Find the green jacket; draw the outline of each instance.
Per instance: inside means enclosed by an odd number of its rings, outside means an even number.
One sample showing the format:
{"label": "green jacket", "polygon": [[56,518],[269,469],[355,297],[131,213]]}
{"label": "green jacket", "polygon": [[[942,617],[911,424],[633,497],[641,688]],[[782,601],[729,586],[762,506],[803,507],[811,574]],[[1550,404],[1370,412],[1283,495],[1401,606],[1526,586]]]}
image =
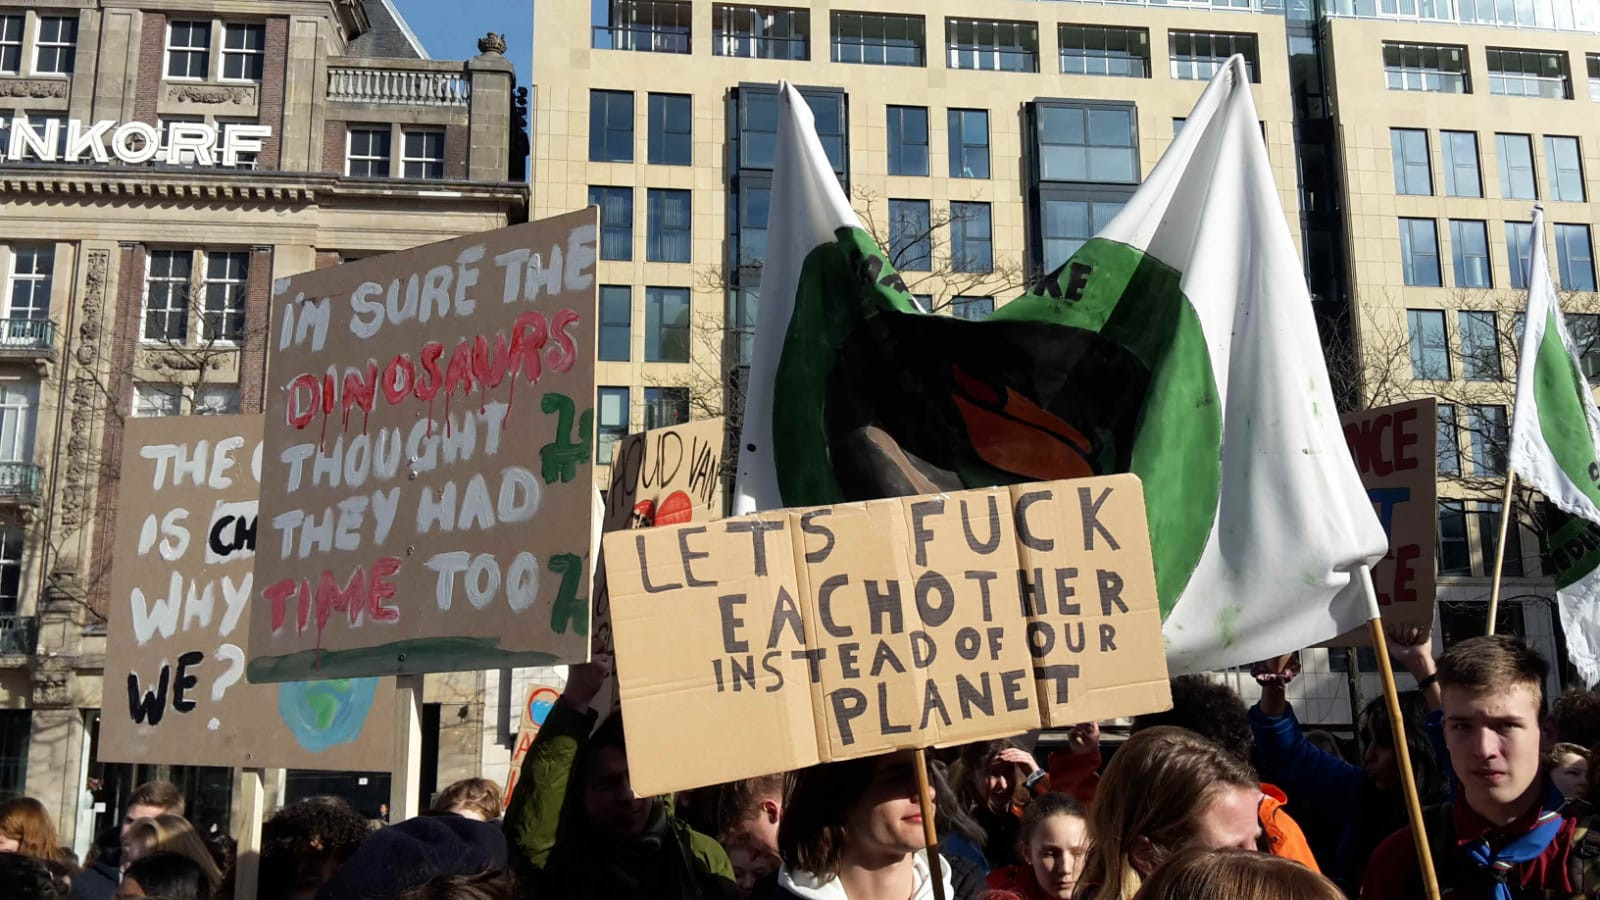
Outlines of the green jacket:
{"label": "green jacket", "polygon": [[[581,714],[559,701],[551,710],[524,759],[519,779],[507,806],[504,825],[521,896],[550,900],[585,898],[639,897],[643,900],[728,900],[737,896],[733,870],[725,851],[715,840],[697,832],[675,816],[671,803],[661,800],[666,820],[665,839],[658,851],[591,834],[587,829],[574,779],[574,770],[593,731],[596,717],[593,711]],[[649,890],[640,894],[639,886],[649,886]]]}

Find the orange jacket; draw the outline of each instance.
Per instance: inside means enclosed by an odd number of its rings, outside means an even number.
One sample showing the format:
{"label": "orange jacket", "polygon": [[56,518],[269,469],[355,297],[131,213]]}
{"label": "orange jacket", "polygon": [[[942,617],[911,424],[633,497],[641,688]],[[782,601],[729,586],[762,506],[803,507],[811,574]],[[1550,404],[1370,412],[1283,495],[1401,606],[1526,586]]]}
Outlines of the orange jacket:
{"label": "orange jacket", "polygon": [[[1320,870],[1302,830],[1284,808],[1287,798],[1282,790],[1271,784],[1261,783],[1263,797],[1258,808],[1258,816],[1272,854],[1299,862],[1314,871]],[[1052,789],[1071,795],[1087,808],[1091,805],[1099,784],[1098,770],[1103,759],[1098,751],[1079,754],[1058,750],[1050,755],[1048,765]]]}

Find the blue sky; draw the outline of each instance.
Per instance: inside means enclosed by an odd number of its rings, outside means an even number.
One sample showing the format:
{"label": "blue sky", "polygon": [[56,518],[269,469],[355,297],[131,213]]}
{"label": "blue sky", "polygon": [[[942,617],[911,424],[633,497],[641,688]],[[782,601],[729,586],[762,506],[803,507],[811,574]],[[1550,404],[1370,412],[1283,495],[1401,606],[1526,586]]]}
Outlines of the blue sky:
{"label": "blue sky", "polygon": [[531,77],[531,43],[533,0],[392,0],[432,56],[437,59],[466,59],[477,54],[476,40],[491,30],[505,35],[508,46],[507,55],[517,68],[518,83],[526,87]]}

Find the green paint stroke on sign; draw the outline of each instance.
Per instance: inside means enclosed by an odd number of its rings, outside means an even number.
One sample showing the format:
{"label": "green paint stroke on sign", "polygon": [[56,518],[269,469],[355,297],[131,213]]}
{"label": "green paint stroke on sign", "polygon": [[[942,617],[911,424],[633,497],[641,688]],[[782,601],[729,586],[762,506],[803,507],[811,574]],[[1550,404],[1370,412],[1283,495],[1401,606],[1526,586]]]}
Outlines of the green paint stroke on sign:
{"label": "green paint stroke on sign", "polygon": [[496,638],[445,637],[408,640],[376,646],[344,650],[306,650],[280,656],[256,658],[248,664],[247,675],[251,682],[269,681],[278,682],[362,677],[379,672],[396,675],[432,672],[556,665],[560,661],[554,654],[533,651],[521,652],[502,650]]}

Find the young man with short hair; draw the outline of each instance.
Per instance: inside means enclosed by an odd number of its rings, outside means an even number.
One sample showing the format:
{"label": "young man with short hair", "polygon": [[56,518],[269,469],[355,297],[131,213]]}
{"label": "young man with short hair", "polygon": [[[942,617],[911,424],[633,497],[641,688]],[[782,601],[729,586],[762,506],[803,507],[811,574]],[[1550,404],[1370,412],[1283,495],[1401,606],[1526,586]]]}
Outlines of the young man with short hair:
{"label": "young man with short hair", "polygon": [[[1442,896],[1459,900],[1507,900],[1554,891],[1564,895],[1580,892],[1583,877],[1572,856],[1576,819],[1563,813],[1564,799],[1543,768],[1540,726],[1548,664],[1522,640],[1506,636],[1472,638],[1455,645],[1439,659],[1438,667],[1446,745],[1459,783],[1455,801],[1430,808],[1424,817]],[[1362,881],[1362,900],[1398,900],[1422,896],[1422,877],[1409,825],[1385,840],[1373,854]]]}
{"label": "young man with short hair", "polygon": [[185,809],[185,801],[177,786],[168,781],[154,781],[138,785],[130,795],[120,827],[100,835],[96,842],[98,852],[88,867],[73,879],[73,899],[78,900],[111,900],[121,878],[121,856],[120,837],[137,821],[166,814],[183,816]]}

